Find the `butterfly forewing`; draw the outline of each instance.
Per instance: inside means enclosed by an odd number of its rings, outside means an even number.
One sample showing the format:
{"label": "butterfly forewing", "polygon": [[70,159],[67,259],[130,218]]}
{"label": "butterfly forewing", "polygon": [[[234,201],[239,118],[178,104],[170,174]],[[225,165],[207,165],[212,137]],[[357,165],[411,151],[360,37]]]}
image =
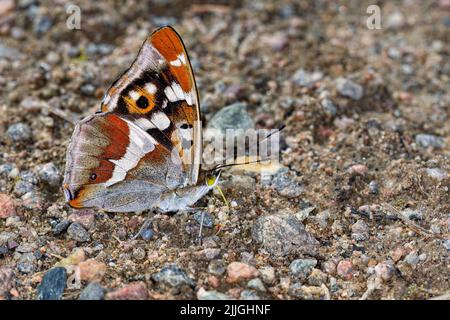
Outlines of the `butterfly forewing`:
{"label": "butterfly forewing", "polygon": [[194,77],[187,53],[180,37],[172,27],[163,27],[152,34],[144,43],[136,59],[131,66],[109,89],[102,103],[102,112],[110,112],[115,113],[132,122],[148,134],[170,153],[176,153],[175,159],[171,159],[167,161],[175,161],[180,158],[185,174],[184,184],[196,184],[198,176],[201,154],[201,127],[199,105],[197,91]]}

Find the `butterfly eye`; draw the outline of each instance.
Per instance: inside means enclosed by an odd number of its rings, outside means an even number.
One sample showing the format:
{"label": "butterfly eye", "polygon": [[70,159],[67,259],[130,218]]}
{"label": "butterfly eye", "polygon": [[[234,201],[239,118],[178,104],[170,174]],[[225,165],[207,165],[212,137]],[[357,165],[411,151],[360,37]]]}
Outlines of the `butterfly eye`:
{"label": "butterfly eye", "polygon": [[94,173],[93,172],[90,176],[91,181],[92,180],[95,180],[97,177],[98,176]]}
{"label": "butterfly eye", "polygon": [[185,129],[192,128],[192,125],[185,123],[183,123],[180,127],[181,129]]}

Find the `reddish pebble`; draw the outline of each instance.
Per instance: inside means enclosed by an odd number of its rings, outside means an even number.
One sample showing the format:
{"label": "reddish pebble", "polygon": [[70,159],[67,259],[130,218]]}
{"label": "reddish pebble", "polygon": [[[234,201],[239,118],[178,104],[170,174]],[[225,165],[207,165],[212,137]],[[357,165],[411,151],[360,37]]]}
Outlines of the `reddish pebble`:
{"label": "reddish pebble", "polygon": [[147,300],[149,295],[148,294],[147,286],[144,282],[141,281],[137,282],[131,283],[121,288],[111,292],[107,293],[105,297],[106,300]]}
{"label": "reddish pebble", "polygon": [[10,217],[15,216],[17,215],[14,202],[12,198],[6,194],[4,194],[0,193],[0,218],[6,219]]}
{"label": "reddish pebble", "polygon": [[227,270],[227,282],[232,283],[237,282],[244,279],[248,279],[256,277],[258,275],[258,271],[254,267],[242,262],[233,262],[228,265]]}
{"label": "reddish pebble", "polygon": [[100,282],[105,274],[106,272],[106,266],[104,263],[97,261],[93,259],[89,259],[87,260],[79,263],[78,266],[80,270],[80,276],[81,280],[84,280],[90,282],[95,281]]}
{"label": "reddish pebble", "polygon": [[92,228],[94,224],[95,220],[95,213],[94,211],[90,209],[85,209],[87,210],[80,210],[72,214],[68,217],[68,220],[72,222],[77,222],[83,226],[84,228],[88,230]]}
{"label": "reddish pebble", "polygon": [[220,281],[218,277],[214,276],[209,276],[208,279],[208,284],[215,288],[216,288],[220,285]]}
{"label": "reddish pebble", "polygon": [[368,169],[365,165],[359,164],[355,164],[349,168],[349,171],[350,173],[358,175],[363,176],[367,173]]}
{"label": "reddish pebble", "polygon": [[400,261],[404,255],[404,249],[401,247],[397,247],[391,254],[392,259],[396,262]]}
{"label": "reddish pebble", "polygon": [[353,273],[352,263],[350,261],[342,260],[344,261],[340,261],[337,266],[337,274],[342,278],[346,280],[348,280],[352,279]]}
{"label": "reddish pebble", "polygon": [[376,275],[385,281],[389,281],[393,276],[395,273],[395,269],[394,265],[392,261],[386,261],[376,265],[375,269]]}

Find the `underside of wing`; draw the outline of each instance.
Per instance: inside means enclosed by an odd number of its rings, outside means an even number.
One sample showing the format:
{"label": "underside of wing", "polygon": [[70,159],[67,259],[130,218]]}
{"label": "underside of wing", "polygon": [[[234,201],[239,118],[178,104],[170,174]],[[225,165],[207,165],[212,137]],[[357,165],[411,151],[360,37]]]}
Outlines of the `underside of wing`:
{"label": "underside of wing", "polygon": [[161,193],[179,185],[185,179],[180,166],[172,165],[172,161],[166,161],[171,155],[167,149],[132,122],[113,113],[103,113],[90,116],[81,121],[76,127],[67,153],[66,170],[63,185],[66,197],[70,205],[75,208],[90,207],[96,207],[115,212],[143,210],[150,208],[158,199]]}
{"label": "underside of wing", "polygon": [[198,177],[201,158],[202,144],[201,125],[198,96],[194,77],[187,53],[180,37],[172,27],[163,27],[154,32],[144,43],[136,59],[131,66],[110,88],[104,98],[101,109],[105,113],[115,113],[136,125],[158,142],[164,148],[171,153],[176,153],[181,161],[181,165],[186,175],[182,185],[196,184]]}

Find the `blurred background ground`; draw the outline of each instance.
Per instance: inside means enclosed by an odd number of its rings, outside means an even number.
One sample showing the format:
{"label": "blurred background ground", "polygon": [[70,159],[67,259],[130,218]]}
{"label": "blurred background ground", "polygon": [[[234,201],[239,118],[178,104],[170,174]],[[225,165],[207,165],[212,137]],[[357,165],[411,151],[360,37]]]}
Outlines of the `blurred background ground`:
{"label": "blurred background ground", "polygon": [[[449,204],[449,129],[449,49],[450,1],[222,1],[209,4],[205,1],[73,1],[81,9],[81,30],[67,29],[66,1],[0,0],[0,299],[62,298],[67,299],[184,299],[188,298],[289,299],[428,299],[449,292],[450,209]],[[214,192],[198,203],[207,207],[203,246],[196,243],[200,213],[157,216],[141,237],[133,239],[148,214],[112,214],[91,210],[76,211],[66,206],[60,187],[68,141],[76,121],[96,111],[106,89],[133,60],[142,42],[156,27],[168,24],[173,25],[185,41],[197,80],[205,125],[222,126],[224,117],[212,117],[224,107],[255,128],[274,128],[286,123],[282,139],[281,170],[267,181],[250,172],[225,172],[222,185],[231,206],[230,210]],[[375,4],[381,8],[381,30],[367,28],[368,5]],[[72,281],[76,272],[82,281]]]}

